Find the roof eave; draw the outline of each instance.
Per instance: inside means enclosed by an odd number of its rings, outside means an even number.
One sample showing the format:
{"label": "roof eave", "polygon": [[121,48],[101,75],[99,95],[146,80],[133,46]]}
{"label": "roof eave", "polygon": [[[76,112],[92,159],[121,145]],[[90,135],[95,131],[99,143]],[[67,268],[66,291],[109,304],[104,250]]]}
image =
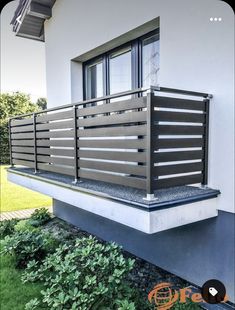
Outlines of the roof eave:
{"label": "roof eave", "polygon": [[47,5],[38,3],[36,0],[27,0],[25,1],[20,1],[19,5],[16,10],[15,14],[11,23],[13,26],[13,30],[16,34],[16,36],[35,40],[40,41],[44,41],[44,21],[52,17],[52,8],[56,0],[48,0]]}

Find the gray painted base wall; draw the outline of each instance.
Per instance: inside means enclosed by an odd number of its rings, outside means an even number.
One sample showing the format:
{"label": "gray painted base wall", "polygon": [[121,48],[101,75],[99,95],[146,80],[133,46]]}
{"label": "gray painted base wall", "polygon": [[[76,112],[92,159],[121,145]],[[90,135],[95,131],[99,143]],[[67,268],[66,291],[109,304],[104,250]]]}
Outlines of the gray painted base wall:
{"label": "gray painted base wall", "polygon": [[176,275],[181,277],[194,284],[200,286],[209,279],[217,279],[221,281],[225,284],[230,300],[234,302],[235,298],[234,294],[235,290],[234,286],[235,278],[234,248],[235,242],[235,214],[220,211],[218,217],[211,219],[150,235],[144,233],[80,209],[57,200],[53,200],[53,211],[56,216],[69,222],[107,241],[114,241],[123,246],[124,249]]}

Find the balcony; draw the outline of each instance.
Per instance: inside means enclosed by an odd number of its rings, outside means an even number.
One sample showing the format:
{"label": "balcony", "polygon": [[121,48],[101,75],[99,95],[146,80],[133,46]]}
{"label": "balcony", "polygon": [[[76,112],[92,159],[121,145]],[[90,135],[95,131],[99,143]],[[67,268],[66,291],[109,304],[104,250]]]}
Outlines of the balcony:
{"label": "balcony", "polygon": [[[209,105],[211,96],[208,94],[160,87],[151,87],[121,93],[65,106],[61,106],[31,114],[21,115],[10,119],[9,123],[11,158],[11,168],[9,172],[19,173],[50,182],[61,182],[71,188],[107,197],[143,208],[155,210],[164,206],[173,206],[216,197],[220,191],[207,188],[208,166]],[[217,211],[213,210],[214,217]]]}

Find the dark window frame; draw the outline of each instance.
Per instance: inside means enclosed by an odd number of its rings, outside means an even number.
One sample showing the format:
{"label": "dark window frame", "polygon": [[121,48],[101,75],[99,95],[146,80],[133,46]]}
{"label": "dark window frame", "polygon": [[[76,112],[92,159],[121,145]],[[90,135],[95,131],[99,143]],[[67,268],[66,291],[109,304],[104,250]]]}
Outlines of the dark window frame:
{"label": "dark window frame", "polygon": [[158,41],[160,38],[160,29],[158,28],[140,37],[125,43],[113,49],[112,49],[105,53],[99,55],[83,63],[83,100],[91,99],[87,97],[87,70],[88,66],[97,62],[102,59],[103,67],[103,95],[105,96],[110,94],[110,55],[116,52],[121,49],[131,46],[131,70],[132,90],[143,86],[142,67],[143,66],[142,59],[143,40],[154,35],[158,34]]}

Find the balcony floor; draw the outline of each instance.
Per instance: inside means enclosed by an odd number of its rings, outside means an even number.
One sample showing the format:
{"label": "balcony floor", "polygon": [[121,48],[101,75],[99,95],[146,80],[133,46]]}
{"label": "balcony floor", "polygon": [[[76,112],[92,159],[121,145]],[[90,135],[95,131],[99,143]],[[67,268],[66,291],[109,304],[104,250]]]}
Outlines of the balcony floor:
{"label": "balcony floor", "polygon": [[153,211],[195,202],[209,199],[217,197],[221,192],[218,190],[207,188],[203,188],[192,186],[181,186],[158,190],[155,191],[155,196],[158,199],[151,201],[147,201],[143,199],[146,195],[145,191],[125,186],[117,185],[109,183],[83,179],[78,184],[73,184],[73,177],[50,172],[41,171],[37,174],[34,174],[34,170],[30,168],[20,167],[15,167],[13,168],[9,168],[8,170],[17,174],[23,175],[49,183],[56,184],[63,187],[87,193],[128,204],[129,205],[149,211]]}

